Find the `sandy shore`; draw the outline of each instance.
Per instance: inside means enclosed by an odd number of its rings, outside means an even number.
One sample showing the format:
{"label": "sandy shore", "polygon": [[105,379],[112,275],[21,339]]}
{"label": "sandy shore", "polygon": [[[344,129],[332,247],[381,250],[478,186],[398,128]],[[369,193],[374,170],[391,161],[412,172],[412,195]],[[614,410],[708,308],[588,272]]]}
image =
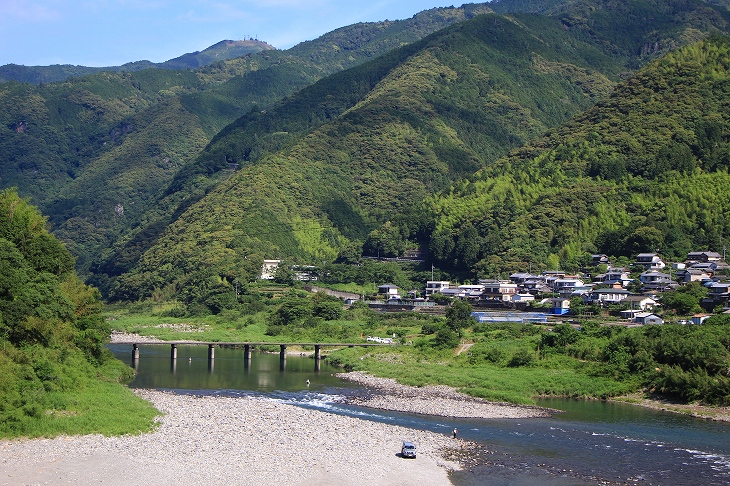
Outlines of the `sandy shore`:
{"label": "sandy shore", "polygon": [[[71,484],[177,485],[280,484],[301,485],[316,484],[339,485],[451,485],[447,472],[460,466],[445,459],[451,448],[461,447],[462,442],[442,435],[306,409],[263,398],[247,397],[197,397],[150,390],[138,390],[137,394],[151,401],[162,413],[156,432],[136,436],[108,437],[96,435],[27,440],[0,440],[0,485]],[[419,446],[416,460],[398,457],[403,439],[413,441]]]}

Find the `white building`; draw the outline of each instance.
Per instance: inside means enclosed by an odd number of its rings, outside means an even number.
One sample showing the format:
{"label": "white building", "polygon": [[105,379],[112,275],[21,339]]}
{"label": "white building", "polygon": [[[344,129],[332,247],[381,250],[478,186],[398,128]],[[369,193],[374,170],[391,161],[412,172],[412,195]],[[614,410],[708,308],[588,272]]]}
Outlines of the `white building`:
{"label": "white building", "polygon": [[281,261],[279,260],[264,260],[263,263],[262,270],[260,278],[264,280],[273,280],[277,270],[278,266]]}
{"label": "white building", "polygon": [[428,296],[432,295],[435,293],[443,293],[443,289],[447,289],[451,286],[449,281],[426,281],[425,295]]}

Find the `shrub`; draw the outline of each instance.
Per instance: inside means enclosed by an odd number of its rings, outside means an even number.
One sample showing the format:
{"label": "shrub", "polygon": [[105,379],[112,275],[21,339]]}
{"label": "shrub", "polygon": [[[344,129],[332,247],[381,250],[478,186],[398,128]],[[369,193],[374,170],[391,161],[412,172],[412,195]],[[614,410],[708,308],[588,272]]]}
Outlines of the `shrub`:
{"label": "shrub", "polygon": [[526,348],[518,348],[513,355],[508,364],[509,367],[520,367],[529,366],[533,364],[534,359],[534,355],[531,351]]}

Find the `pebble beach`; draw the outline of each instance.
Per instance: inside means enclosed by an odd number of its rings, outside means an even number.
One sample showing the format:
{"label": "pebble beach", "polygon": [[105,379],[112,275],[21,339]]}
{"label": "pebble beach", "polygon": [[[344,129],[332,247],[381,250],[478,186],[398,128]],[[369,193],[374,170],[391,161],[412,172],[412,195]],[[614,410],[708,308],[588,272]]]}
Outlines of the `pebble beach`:
{"label": "pebble beach", "polygon": [[[447,472],[460,466],[444,458],[448,450],[462,446],[449,437],[302,408],[264,398],[246,397],[199,397],[152,390],[137,390],[140,396],[150,401],[163,413],[155,432],[134,436],[108,437],[97,435],[0,441],[0,485],[88,485],[92,484],[157,485],[193,485],[278,484],[301,485],[316,484],[339,485],[451,485]],[[418,458],[404,460],[398,454],[403,440],[411,440],[418,445]]]}

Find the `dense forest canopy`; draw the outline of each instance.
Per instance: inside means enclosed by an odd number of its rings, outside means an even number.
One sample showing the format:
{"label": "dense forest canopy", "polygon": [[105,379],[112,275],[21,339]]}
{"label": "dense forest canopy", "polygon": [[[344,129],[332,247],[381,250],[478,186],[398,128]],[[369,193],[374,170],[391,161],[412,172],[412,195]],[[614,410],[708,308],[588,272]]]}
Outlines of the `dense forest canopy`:
{"label": "dense forest canopy", "polygon": [[[254,278],[252,261],[283,257],[292,263],[317,264],[360,251],[369,256],[398,256],[415,247],[429,248],[434,263],[462,277],[493,276],[515,268],[544,267],[554,264],[577,265],[592,251],[604,248],[593,240],[623,243],[608,234],[590,234],[577,243],[569,238],[587,225],[579,197],[605,197],[610,229],[627,225],[628,216],[613,202],[624,194],[617,188],[614,196],[603,196],[612,159],[605,159],[580,173],[568,172],[560,184],[576,185],[570,193],[550,199],[539,194],[537,202],[516,193],[500,207],[492,207],[494,222],[481,209],[483,191],[471,174],[479,168],[489,168],[500,157],[554,127],[557,134],[579,129],[572,117],[603,99],[625,99],[624,113],[644,105],[632,95],[629,80],[610,98],[614,83],[637,58],[646,39],[641,34],[646,18],[631,16],[633,45],[604,42],[617,32],[597,30],[587,37],[585,27],[565,28],[566,17],[531,14],[489,15],[462,22],[358,67],[330,76],[265,110],[249,112],[217,135],[193,164],[189,164],[170,187],[169,197],[180,197],[188,187],[237,163],[238,171],[185,211],[130,270],[127,266],[112,295],[124,299],[176,294],[191,281],[224,285],[233,278]],[[641,3],[651,12],[681,15],[694,8],[700,18],[724,22],[717,10],[701,5]],[[644,232],[642,221],[632,220],[639,225],[622,238],[628,245],[618,255],[654,244],[655,231]],[[622,134],[633,129],[625,115],[608,137],[641,137],[640,133]],[[460,202],[450,202],[463,192],[470,200],[471,219],[458,217]],[[663,17],[656,25],[670,37],[683,29]],[[661,163],[653,169],[637,157],[631,170],[663,171]],[[705,241],[680,238],[676,251]],[[422,210],[421,201],[433,198],[435,209]],[[538,188],[540,173],[530,180],[530,191]],[[507,181],[505,191],[522,187],[513,180]],[[569,10],[571,16],[591,16],[590,12]],[[556,179],[543,182],[557,192]],[[663,148],[663,161],[673,157],[665,152],[678,147]],[[599,188],[591,180],[603,173]],[[509,173],[500,162],[494,170]],[[656,105],[668,103],[657,94]],[[207,262],[203,272],[197,261]],[[570,148],[560,157],[571,157]],[[431,196],[442,190],[446,196]]]}
{"label": "dense forest canopy", "polygon": [[[12,81],[0,84],[0,188],[17,187],[21,197],[29,197],[49,218],[55,233],[77,258],[77,268],[86,277],[92,272],[113,274],[124,267],[132,247],[147,247],[192,199],[198,198],[227,173],[223,172],[210,180],[195,180],[183,195],[160,201],[169,183],[186,163],[195,159],[214,135],[232,121],[254,108],[261,110],[325,76],[359,64],[399,46],[413,42],[441,28],[488,10],[485,5],[473,5],[461,8],[432,9],[401,21],[387,21],[347,26],[284,51],[268,49],[200,67],[174,70],[148,67],[141,70],[109,71],[34,85]],[[128,249],[113,269],[104,264],[114,244]],[[215,45],[216,49],[173,61],[192,62],[226,49],[226,45]],[[91,280],[104,285],[106,277]]]}
{"label": "dense forest canopy", "polygon": [[550,262],[559,262],[562,268],[579,268],[591,252],[629,257],[643,251],[659,251],[670,259],[683,260],[688,252],[700,247],[721,250],[730,232],[730,201],[728,169],[730,165],[730,115],[727,102],[730,91],[728,37],[714,37],[672,52],[617,87],[609,98],[557,129],[511,153],[500,162],[455,185],[450,193],[435,197],[429,205],[437,228],[429,242],[433,258],[446,266],[467,266],[485,278],[530,267],[543,268]]}

